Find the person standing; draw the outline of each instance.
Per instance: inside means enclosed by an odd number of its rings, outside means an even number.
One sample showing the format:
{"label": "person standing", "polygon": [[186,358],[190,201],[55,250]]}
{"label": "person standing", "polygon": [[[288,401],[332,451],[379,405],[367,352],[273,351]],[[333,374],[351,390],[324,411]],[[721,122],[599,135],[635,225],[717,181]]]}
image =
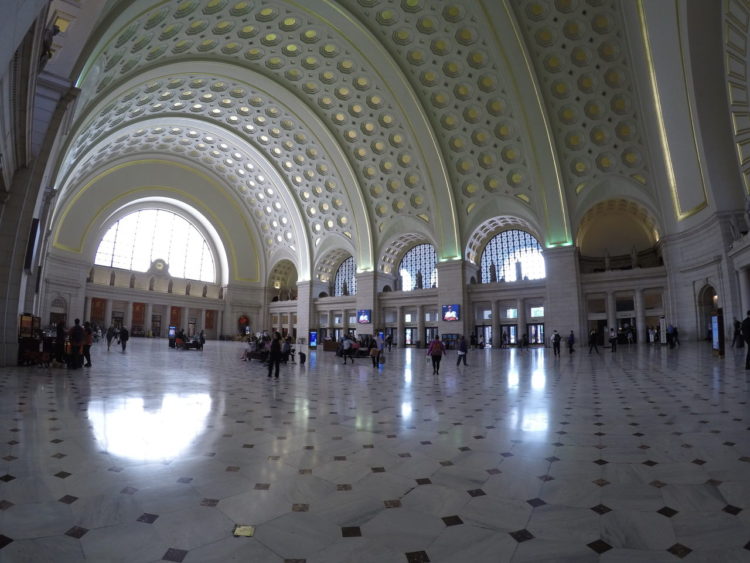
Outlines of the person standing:
{"label": "person standing", "polygon": [[351,339],[350,339],[349,335],[345,335],[342,342],[342,354],[344,361],[343,363],[346,364],[347,362],[347,358],[351,359],[351,362],[354,363],[354,359],[352,353],[353,352],[352,348],[353,344]]}
{"label": "person standing", "polygon": [[457,361],[456,366],[459,366],[462,361],[465,366],[467,366],[466,359],[468,348],[467,343],[465,337],[461,334],[457,347]]}
{"label": "person standing", "polygon": [[737,345],[742,346],[741,326],[741,322],[734,316],[733,323],[733,338],[731,346],[733,349]]}
{"label": "person standing", "polygon": [[439,374],[440,364],[443,354],[445,350],[443,343],[439,339],[438,335],[435,335],[434,339],[431,341],[427,351],[427,355],[431,357],[433,370],[433,375]]}
{"label": "person standing", "polygon": [[85,362],[84,367],[92,367],[90,352],[94,337],[92,328],[90,323],[87,320],[84,324],[84,332],[83,355]]}
{"label": "person standing", "polygon": [[609,340],[611,347],[611,351],[616,353],[618,335],[617,334],[614,328],[611,328],[609,334]]}
{"label": "person standing", "polygon": [[748,310],[745,318],[741,324],[741,333],[746,345],[747,349],[745,366],[745,370],[750,369],[750,310]]}
{"label": "person standing", "polygon": [[589,334],[588,342],[589,344],[589,354],[591,354],[592,350],[596,351],[597,354],[599,354],[598,350],[597,341],[597,333],[595,329],[592,329]]}
{"label": "person standing", "polygon": [[65,363],[65,345],[66,333],[64,324],[61,320],[56,326],[55,352],[56,356],[56,361],[61,364]]}
{"label": "person standing", "polygon": [[119,340],[121,344],[122,352],[123,353],[127,352],[126,351],[127,342],[129,339],[129,333],[127,329],[124,326],[120,328],[119,335]]}
{"label": "person standing", "polygon": [[386,337],[385,342],[385,344],[387,344],[389,353],[391,351],[393,339],[392,334],[389,333]]}
{"label": "person standing", "polygon": [[559,334],[557,330],[553,331],[552,341],[553,349],[553,353],[555,356],[559,356],[560,354],[561,335]]}
{"label": "person standing", "polygon": [[281,349],[281,335],[277,330],[273,335],[270,345],[268,361],[268,378],[272,378],[272,373],[275,367],[275,378],[279,378],[280,363],[282,354]]}
{"label": "person standing", "polygon": [[74,326],[69,330],[69,335],[71,346],[71,352],[70,367],[73,369],[77,369],[81,367],[82,360],[81,359],[81,354],[85,336],[84,331],[80,324],[80,319],[74,319]]}
{"label": "person standing", "polygon": [[567,339],[567,343],[569,352],[569,354],[571,354],[575,351],[574,349],[575,339],[574,332],[575,331],[571,330]]}

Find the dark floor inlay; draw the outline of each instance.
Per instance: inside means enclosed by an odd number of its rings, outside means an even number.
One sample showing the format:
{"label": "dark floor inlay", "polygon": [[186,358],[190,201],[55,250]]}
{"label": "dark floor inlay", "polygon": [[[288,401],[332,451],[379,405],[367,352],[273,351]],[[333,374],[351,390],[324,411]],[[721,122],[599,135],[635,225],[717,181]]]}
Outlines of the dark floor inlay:
{"label": "dark floor inlay", "polygon": [[405,553],[406,558],[408,563],[430,563],[431,560],[429,559],[428,554],[424,551],[419,551],[415,552],[409,552]]}
{"label": "dark floor inlay", "polygon": [[143,513],[137,520],[139,522],[150,524],[151,524],[157,520],[159,516],[154,514],[147,513]]}
{"label": "dark floor inlay", "polygon": [[361,531],[360,527],[353,526],[355,527],[341,527],[342,533],[342,537],[361,537]]}
{"label": "dark floor inlay", "polygon": [[200,504],[201,506],[210,507],[215,507],[219,504],[219,499],[206,498],[202,499],[202,500]]}
{"label": "dark floor inlay", "polygon": [[739,507],[732,505],[726,505],[722,510],[727,513],[733,515],[738,515],[743,509]]}
{"label": "dark floor inlay", "polygon": [[613,547],[601,539],[595,541],[586,545],[598,554],[601,554],[611,549]]}
{"label": "dark floor inlay", "polygon": [[525,501],[534,508],[541,506],[548,504],[546,502],[539,498],[535,498]]}
{"label": "dark floor inlay", "polygon": [[6,500],[2,500],[1,502],[0,500],[0,511],[5,511],[15,505],[11,502]]}
{"label": "dark floor inlay", "polygon": [[5,482],[9,482],[15,479],[15,477],[9,474],[6,474],[1,477],[0,476],[0,480],[1,480]]}
{"label": "dark floor inlay", "polygon": [[0,534],[0,549],[2,549],[14,541],[14,540],[4,535]]}
{"label": "dark floor inlay", "polygon": [[131,494],[129,495],[135,494],[138,490],[139,489],[129,486],[128,486],[119,491],[123,494]]}
{"label": "dark floor inlay", "polygon": [[474,489],[466,491],[468,494],[473,497],[484,496],[486,493],[481,489]]}
{"label": "dark floor inlay", "polygon": [[446,526],[452,526],[459,525],[463,524],[463,520],[457,515],[453,515],[451,516],[443,517],[442,519]]}
{"label": "dark floor inlay", "polygon": [[397,499],[393,499],[395,500],[385,500],[384,503],[385,508],[398,508],[402,506],[401,501]]}
{"label": "dark floor inlay", "polygon": [[71,504],[77,500],[79,498],[71,495],[65,495],[59,499],[59,502],[67,504]]}
{"label": "dark floor inlay", "polygon": [[308,512],[309,510],[309,504],[299,503],[297,503],[292,505],[292,511],[295,512]]}
{"label": "dark floor inlay", "polygon": [[432,483],[430,479],[428,478],[417,478],[416,481],[418,485],[427,485]]}
{"label": "dark floor inlay", "polygon": [[672,507],[665,506],[660,509],[657,512],[667,517],[667,518],[671,518],[672,517],[678,513],[678,511],[671,508]]}
{"label": "dark floor inlay", "polygon": [[168,561],[176,563],[181,563],[187,555],[189,551],[175,548],[169,548],[163,556],[162,560]]}
{"label": "dark floor inlay", "polygon": [[611,511],[613,509],[611,509],[605,505],[601,504],[591,507],[591,510],[601,515],[605,514]]}
{"label": "dark floor inlay", "polygon": [[666,550],[679,558],[684,558],[692,552],[692,549],[679,543],[676,543]]}
{"label": "dark floor inlay", "polygon": [[65,535],[78,539],[79,539],[89,531],[87,528],[77,526],[73,526],[73,527],[66,531]]}
{"label": "dark floor inlay", "polygon": [[57,473],[53,476],[60,478],[60,479],[64,479],[70,476],[72,474],[64,471],[61,471]]}
{"label": "dark floor inlay", "polygon": [[533,539],[535,536],[525,529],[522,529],[509,533],[513,539],[519,543]]}

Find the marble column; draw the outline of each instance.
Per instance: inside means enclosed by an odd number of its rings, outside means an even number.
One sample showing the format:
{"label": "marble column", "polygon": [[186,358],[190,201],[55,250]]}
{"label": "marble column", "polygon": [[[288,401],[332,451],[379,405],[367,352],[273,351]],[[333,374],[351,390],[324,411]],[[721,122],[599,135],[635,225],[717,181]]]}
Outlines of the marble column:
{"label": "marble column", "polygon": [[527,333],[527,328],[526,309],[525,300],[522,298],[517,298],[517,318],[518,326],[517,341],[517,345],[520,345],[523,335]]}
{"label": "marble column", "polygon": [[746,268],[741,268],[738,272],[739,283],[741,295],[741,302],[742,304],[740,313],[737,318],[743,318],[748,310],[750,310],[750,269]]}
{"label": "marble column", "polygon": [[105,304],[104,323],[106,329],[112,324],[112,317],[113,303],[112,299],[105,299]]}
{"label": "marble column", "polygon": [[348,313],[346,309],[342,309],[342,332],[344,336],[348,333],[349,325],[349,320]]}
{"label": "marble column", "polygon": [[207,309],[203,308],[200,310],[199,327],[197,327],[197,332],[200,332],[201,330],[205,330],[206,318],[206,310]]}
{"label": "marble column", "polygon": [[427,344],[425,336],[424,305],[417,305],[417,339],[420,343],[420,347],[425,347]]}
{"label": "marble column", "polygon": [[642,342],[646,343],[648,339],[644,304],[643,289],[635,289],[634,302],[636,318],[636,342]]}
{"label": "marble column", "polygon": [[501,348],[502,344],[501,325],[500,320],[500,308],[497,300],[491,300],[491,312],[492,318],[491,322],[492,330],[492,348]]}
{"label": "marble column", "polygon": [[184,328],[186,335],[189,333],[189,307],[181,307],[180,328]]}
{"label": "marble column", "polygon": [[130,301],[125,301],[123,324],[129,332],[132,331],[132,315],[133,303]]}
{"label": "marble column", "polygon": [[399,306],[397,309],[397,333],[395,339],[394,339],[398,347],[404,347],[405,337],[404,314],[403,307]]}
{"label": "marble column", "polygon": [[[606,307],[607,311],[607,331],[613,328],[617,328],[616,319],[616,300],[614,292],[607,292],[607,303]],[[607,340],[608,336],[604,335],[605,343]]]}
{"label": "marble column", "polygon": [[90,296],[86,296],[85,299],[84,315],[82,320],[84,322],[88,321],[89,322],[91,321],[92,299]]}
{"label": "marble column", "polygon": [[152,331],[153,304],[148,302],[145,305],[144,330],[145,335],[149,337],[153,336]]}

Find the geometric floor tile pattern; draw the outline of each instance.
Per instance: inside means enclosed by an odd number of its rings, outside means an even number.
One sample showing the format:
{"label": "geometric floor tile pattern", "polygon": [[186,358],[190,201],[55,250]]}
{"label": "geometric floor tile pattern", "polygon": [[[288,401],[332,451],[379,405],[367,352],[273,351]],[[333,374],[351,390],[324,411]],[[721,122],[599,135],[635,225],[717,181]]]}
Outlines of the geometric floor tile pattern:
{"label": "geometric floor tile pattern", "polygon": [[[209,342],[203,352],[169,350],[165,340],[132,339],[126,355],[95,344],[92,367],[74,371],[25,367],[0,369],[0,561],[109,562],[181,561],[186,562],[356,562],[693,561],[750,561],[750,379],[743,367],[744,349],[716,359],[704,343],[686,344],[676,350],[644,345],[589,356],[584,348],[556,359],[549,350],[470,350],[467,366],[456,367],[454,352],[444,358],[440,376],[433,376],[422,349],[392,349],[384,365],[374,369],[367,357],[345,366],[331,353],[309,352],[307,365],[283,365],[280,380],[269,380],[261,363],[240,361],[241,343]],[[233,537],[236,525],[254,526],[251,537]]]}

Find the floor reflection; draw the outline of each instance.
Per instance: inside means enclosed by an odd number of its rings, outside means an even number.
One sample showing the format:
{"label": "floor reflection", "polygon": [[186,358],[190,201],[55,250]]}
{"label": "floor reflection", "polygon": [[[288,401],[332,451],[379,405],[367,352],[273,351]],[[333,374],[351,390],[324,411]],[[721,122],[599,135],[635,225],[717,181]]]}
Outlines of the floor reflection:
{"label": "floor reflection", "polygon": [[119,400],[92,400],[88,408],[88,415],[92,425],[95,437],[101,449],[111,454],[126,458],[144,460],[158,460],[174,458],[184,451],[205,429],[206,419],[211,409],[211,397],[205,393],[183,395],[165,394],[160,400],[148,401],[142,397],[130,397]]}

